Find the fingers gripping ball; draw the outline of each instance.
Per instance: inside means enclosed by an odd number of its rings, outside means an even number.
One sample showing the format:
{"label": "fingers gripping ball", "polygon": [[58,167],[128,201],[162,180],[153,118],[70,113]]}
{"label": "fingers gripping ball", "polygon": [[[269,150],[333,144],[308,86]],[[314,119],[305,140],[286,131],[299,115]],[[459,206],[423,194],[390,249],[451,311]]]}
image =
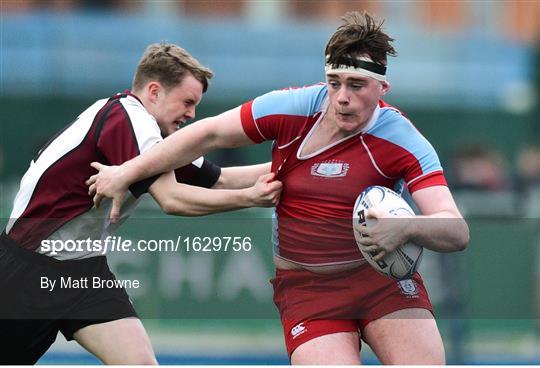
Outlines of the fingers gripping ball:
{"label": "fingers gripping ball", "polygon": [[388,188],[380,186],[371,186],[362,192],[357,199],[353,211],[353,231],[360,250],[368,263],[376,270],[380,273],[398,280],[411,277],[417,270],[421,261],[423,251],[423,247],[417,245],[409,242],[402,245],[394,251],[389,253],[382,259],[378,261],[373,260],[374,253],[364,251],[360,245],[359,241],[363,235],[358,230],[363,226],[371,227],[375,225],[377,220],[366,217],[367,209],[374,207],[380,208],[396,216],[405,215],[414,215],[414,211],[400,195]]}

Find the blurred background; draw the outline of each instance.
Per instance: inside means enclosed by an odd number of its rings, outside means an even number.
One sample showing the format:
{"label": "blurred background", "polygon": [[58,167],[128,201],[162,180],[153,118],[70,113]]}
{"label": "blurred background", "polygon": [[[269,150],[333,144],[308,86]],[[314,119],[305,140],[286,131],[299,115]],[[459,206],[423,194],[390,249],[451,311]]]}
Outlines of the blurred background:
{"label": "blurred background", "polygon": [[[385,28],[394,38],[399,57],[390,59],[388,77],[393,87],[386,100],[401,109],[437,149],[456,199],[471,228],[471,244],[465,253],[444,255],[427,252],[421,268],[436,309],[450,364],[540,364],[540,101],[540,1],[443,1],[221,0],[213,1],[181,0],[1,0],[0,45],[0,205],[1,225],[5,224],[21,176],[40,146],[94,101],[129,88],[136,64],[148,44],[163,41],[177,43],[217,73],[198,110],[198,118],[214,115],[270,90],[315,83],[323,80],[324,46],[345,11],[365,9],[386,20]],[[254,244],[251,252],[206,254],[138,254],[129,258],[113,255],[110,260],[119,278],[144,278],[145,287],[130,294],[148,329],[161,363],[192,364],[287,364],[281,328],[274,309],[268,279],[272,278],[269,211],[254,210],[190,220],[164,217],[148,199],[121,231],[126,238],[164,238],[211,233],[250,236]],[[213,153],[210,158],[223,166],[267,162],[271,148],[267,144],[240,150]],[[89,354],[60,338],[41,363],[96,363]],[[362,349],[365,363],[377,363],[369,349]]]}

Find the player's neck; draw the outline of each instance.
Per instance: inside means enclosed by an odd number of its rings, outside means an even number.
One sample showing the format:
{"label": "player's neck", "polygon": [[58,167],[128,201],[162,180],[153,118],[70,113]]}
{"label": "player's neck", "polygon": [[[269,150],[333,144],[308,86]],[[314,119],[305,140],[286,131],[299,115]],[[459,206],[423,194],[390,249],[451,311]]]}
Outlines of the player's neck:
{"label": "player's neck", "polygon": [[153,115],[149,108],[151,105],[151,104],[147,97],[145,93],[141,91],[132,90],[131,93],[132,94],[137,97],[147,111],[148,112]]}
{"label": "player's neck", "polygon": [[358,133],[359,130],[355,132],[347,132],[339,129],[336,125],[332,117],[326,114],[319,125],[315,127],[315,131],[307,137],[299,156],[306,156],[325,148],[339,141]]}
{"label": "player's neck", "polygon": [[340,140],[350,136],[355,135],[359,132],[365,127],[367,122],[359,125],[353,129],[346,129],[338,124],[336,115],[333,110],[329,109],[323,118],[318,128],[321,133],[327,136],[330,142],[332,142]]}

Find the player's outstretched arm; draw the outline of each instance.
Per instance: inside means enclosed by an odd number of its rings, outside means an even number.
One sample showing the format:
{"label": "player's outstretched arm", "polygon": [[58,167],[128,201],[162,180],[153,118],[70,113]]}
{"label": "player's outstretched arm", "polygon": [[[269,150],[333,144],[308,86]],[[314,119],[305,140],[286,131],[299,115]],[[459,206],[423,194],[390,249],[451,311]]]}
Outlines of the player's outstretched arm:
{"label": "player's outstretched arm", "polygon": [[[113,203],[110,217],[112,222],[117,222],[123,197],[131,184],[159,173],[166,172],[186,165],[211,150],[219,148],[231,148],[254,143],[244,133],[240,118],[240,106],[214,117],[204,119],[174,133],[145,153],[134,158],[117,167],[101,171],[94,177],[95,189],[94,203],[98,206],[104,197],[112,198]],[[93,163],[92,167],[98,166]]]}
{"label": "player's outstretched arm", "polygon": [[221,168],[221,174],[218,180],[212,188],[215,189],[239,189],[253,186],[261,175],[269,174],[271,169],[271,162],[255,165]]}
{"label": "player's outstretched arm", "polygon": [[273,207],[278,203],[282,187],[282,182],[274,180],[274,173],[262,175],[252,186],[244,189],[235,189],[231,190],[223,189],[210,189],[178,183],[177,183],[173,173],[169,172],[162,175],[152,185],[149,190],[150,193],[164,211],[169,214],[187,216],[197,216],[251,207]]}
{"label": "player's outstretched arm", "polygon": [[366,217],[378,220],[378,224],[370,228],[364,227],[361,231],[364,236],[360,242],[365,251],[378,253],[373,259],[377,261],[383,258],[388,253],[393,251],[398,247],[409,241],[434,251],[443,252],[459,251],[465,249],[469,241],[469,228],[459,211],[448,188],[444,186],[434,186],[415,191],[411,196],[423,215],[418,216],[396,217],[383,210],[377,209],[369,209]]}
{"label": "player's outstretched arm", "polygon": [[[246,135],[241,125],[240,114],[240,106],[214,117],[206,118],[177,131],[169,136],[162,142],[156,145],[147,152],[134,158],[121,165],[122,170],[119,174],[123,180],[130,184],[163,172],[170,171],[188,164],[212,150],[222,148],[232,148],[254,143]],[[100,183],[101,179],[97,180],[97,193],[101,192]]]}

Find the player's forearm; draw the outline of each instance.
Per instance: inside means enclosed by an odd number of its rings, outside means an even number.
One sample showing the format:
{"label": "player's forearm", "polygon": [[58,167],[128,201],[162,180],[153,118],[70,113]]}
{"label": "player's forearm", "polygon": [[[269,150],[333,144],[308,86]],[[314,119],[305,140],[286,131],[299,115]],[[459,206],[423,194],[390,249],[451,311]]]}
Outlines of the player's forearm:
{"label": "player's forearm", "polygon": [[239,147],[245,145],[254,144],[244,132],[240,120],[240,106],[214,117],[204,119],[197,122],[172,134],[163,141],[144,154],[128,162],[125,166],[123,176],[131,183],[144,179],[163,172],[187,165],[197,158],[204,155],[214,149]]}
{"label": "player's forearm", "polygon": [[460,251],[465,249],[469,242],[469,229],[467,224],[464,219],[450,212],[442,212],[428,216],[416,216],[411,219],[407,227],[408,238],[412,242],[434,251],[441,252],[447,252]]}
{"label": "player's forearm", "polygon": [[247,188],[254,185],[257,180],[261,175],[270,173],[271,163],[267,163],[255,165],[234,167],[222,168],[221,174],[217,182],[212,188],[217,189],[236,189]]}
{"label": "player's forearm", "polygon": [[168,196],[159,202],[160,206],[167,214],[185,216],[200,216],[215,213],[228,211],[257,206],[248,189],[232,190],[218,190],[195,187],[185,187],[180,190],[177,190],[175,194]]}
{"label": "player's forearm", "polygon": [[216,143],[215,134],[207,126],[204,119],[199,122],[193,124],[174,133],[142,155],[140,155],[122,165],[122,175],[126,182],[131,183],[139,181],[157,174],[172,170],[175,168],[184,166],[215,148],[220,148]]}

